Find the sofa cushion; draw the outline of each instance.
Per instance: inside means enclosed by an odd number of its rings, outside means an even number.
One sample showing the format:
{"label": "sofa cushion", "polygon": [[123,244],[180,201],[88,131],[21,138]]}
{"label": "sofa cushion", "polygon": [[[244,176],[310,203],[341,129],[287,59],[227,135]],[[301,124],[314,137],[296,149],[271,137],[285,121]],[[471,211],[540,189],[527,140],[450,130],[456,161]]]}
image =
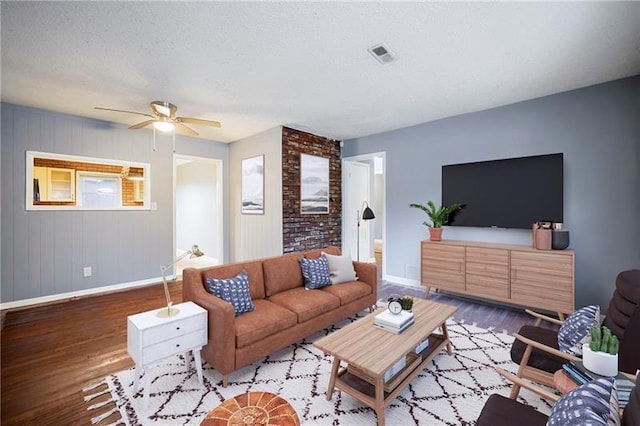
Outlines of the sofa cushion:
{"label": "sofa cushion", "polygon": [[590,305],[579,309],[569,316],[563,323],[558,332],[558,346],[561,351],[567,353],[580,357],[582,354],[582,345],[591,341],[590,331],[591,327],[600,325],[600,309],[598,305]]}
{"label": "sofa cushion", "polygon": [[244,347],[295,325],[297,321],[296,314],[278,305],[264,299],[254,300],[255,309],[251,312],[239,316],[235,318],[236,346],[238,348]]}
{"label": "sofa cushion", "polygon": [[319,289],[312,290],[308,290],[302,287],[281,292],[267,298],[267,300],[272,302],[289,310],[296,313],[298,318],[298,323],[306,321],[322,313],[327,312],[340,306],[340,299],[332,294],[323,291]]}
{"label": "sofa cushion", "polygon": [[[534,348],[529,359],[528,365],[554,374],[555,370],[561,369],[566,360],[538,349]],[[518,332],[522,336],[541,343],[558,350],[558,345],[557,332],[553,330],[531,325],[523,325]],[[519,365],[526,349],[527,345],[521,341],[516,339],[512,344],[510,354],[512,360]]]}
{"label": "sofa cushion", "polygon": [[327,286],[332,284],[331,281],[328,264],[326,258],[322,256],[316,259],[298,258],[304,279],[305,288],[310,289],[316,289]]}
{"label": "sofa cushion", "polygon": [[263,299],[265,296],[262,261],[253,261],[252,262],[238,263],[225,265],[221,265],[209,268],[202,269],[203,284],[206,284],[206,280],[210,278],[222,279],[235,276],[240,273],[243,269],[247,270],[250,289],[250,293],[253,300],[258,299]]}
{"label": "sofa cushion", "polygon": [[372,289],[370,285],[356,281],[347,283],[343,283],[339,285],[333,285],[321,288],[321,291],[329,293],[339,298],[341,305],[345,305],[360,298],[368,295],[372,293]]}
{"label": "sofa cushion", "polygon": [[490,426],[507,425],[530,426],[544,426],[548,420],[547,416],[535,410],[534,408],[498,394],[492,394],[486,402],[476,422],[476,426]]}
{"label": "sofa cushion", "polygon": [[582,385],[563,396],[555,403],[549,416],[547,426],[572,426],[595,425],[609,426],[610,425],[620,425],[620,420],[618,408],[618,401],[617,392],[614,386],[614,378],[608,377],[591,381]]}
{"label": "sofa cushion", "polygon": [[207,279],[207,284],[211,293],[220,298],[233,305],[236,316],[254,310],[254,306],[250,295],[248,277],[247,271],[243,269],[239,274],[234,277],[222,279],[214,278]]}
{"label": "sofa cushion", "polygon": [[323,252],[323,256],[327,258],[332,284],[338,284],[357,280],[357,279],[352,259],[349,255],[337,256]]}
{"label": "sofa cushion", "polygon": [[278,257],[264,260],[263,262],[265,289],[265,293],[267,297],[271,296],[280,292],[299,287],[303,287],[303,278],[298,259],[304,255],[297,253]]}

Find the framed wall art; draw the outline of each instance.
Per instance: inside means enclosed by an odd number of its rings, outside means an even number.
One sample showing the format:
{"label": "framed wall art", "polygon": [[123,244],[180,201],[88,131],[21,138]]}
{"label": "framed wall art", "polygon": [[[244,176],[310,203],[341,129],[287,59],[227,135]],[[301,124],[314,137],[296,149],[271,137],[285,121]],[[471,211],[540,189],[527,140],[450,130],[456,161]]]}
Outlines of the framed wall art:
{"label": "framed wall art", "polygon": [[300,184],[301,198],[301,214],[329,214],[329,159],[317,156],[305,154],[301,154],[301,180]]}
{"label": "framed wall art", "polygon": [[243,159],[241,167],[241,192],[242,204],[241,213],[246,214],[257,215],[264,214],[264,155],[260,155],[251,158]]}

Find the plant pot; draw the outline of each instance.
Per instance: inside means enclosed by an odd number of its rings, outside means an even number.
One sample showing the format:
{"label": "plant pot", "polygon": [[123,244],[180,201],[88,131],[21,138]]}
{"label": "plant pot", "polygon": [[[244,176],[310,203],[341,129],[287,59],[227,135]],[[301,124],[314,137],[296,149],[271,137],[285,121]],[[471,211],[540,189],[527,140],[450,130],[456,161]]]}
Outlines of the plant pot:
{"label": "plant pot", "polygon": [[428,228],[429,232],[429,239],[432,241],[441,241],[441,237],[443,230],[441,227],[437,228],[430,227]]}
{"label": "plant pot", "polygon": [[590,348],[589,344],[583,344],[583,357],[582,359],[584,367],[590,371],[599,375],[613,377],[618,375],[618,354],[612,355],[605,352],[593,351]]}

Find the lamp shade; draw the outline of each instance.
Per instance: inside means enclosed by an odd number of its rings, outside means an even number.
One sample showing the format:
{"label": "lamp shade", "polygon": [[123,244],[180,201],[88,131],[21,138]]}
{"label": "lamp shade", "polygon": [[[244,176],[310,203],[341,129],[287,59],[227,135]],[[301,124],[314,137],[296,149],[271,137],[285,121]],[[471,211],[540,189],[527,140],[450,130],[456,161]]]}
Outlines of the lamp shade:
{"label": "lamp shade", "polygon": [[362,219],[365,220],[370,220],[375,219],[375,217],[374,213],[371,208],[367,205],[364,210],[362,215]]}

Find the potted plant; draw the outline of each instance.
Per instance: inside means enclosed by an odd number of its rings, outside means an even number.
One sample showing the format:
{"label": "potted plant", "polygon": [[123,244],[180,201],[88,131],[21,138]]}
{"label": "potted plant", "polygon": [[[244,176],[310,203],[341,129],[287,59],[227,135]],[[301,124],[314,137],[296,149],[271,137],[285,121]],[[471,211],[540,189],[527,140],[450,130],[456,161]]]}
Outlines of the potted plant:
{"label": "potted plant", "polygon": [[426,221],[422,223],[428,227],[431,241],[441,241],[442,228],[441,227],[447,223],[450,215],[461,209],[461,204],[454,204],[447,206],[440,206],[437,209],[433,201],[429,200],[426,206],[419,204],[413,203],[409,205],[410,207],[417,208],[425,212],[432,222],[430,223]]}
{"label": "potted plant", "polygon": [[400,299],[400,303],[404,311],[412,311],[413,301],[413,297],[409,296],[404,296]]}
{"label": "potted plant", "polygon": [[586,369],[602,376],[616,376],[618,373],[618,356],[619,342],[617,337],[611,333],[610,329],[605,326],[595,326],[590,329],[591,337],[591,342],[583,344],[583,364]]}

